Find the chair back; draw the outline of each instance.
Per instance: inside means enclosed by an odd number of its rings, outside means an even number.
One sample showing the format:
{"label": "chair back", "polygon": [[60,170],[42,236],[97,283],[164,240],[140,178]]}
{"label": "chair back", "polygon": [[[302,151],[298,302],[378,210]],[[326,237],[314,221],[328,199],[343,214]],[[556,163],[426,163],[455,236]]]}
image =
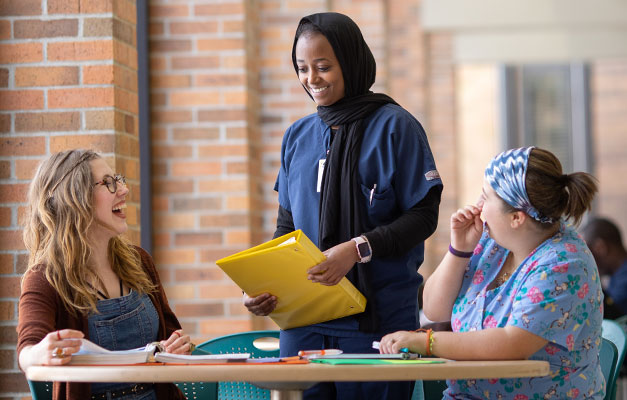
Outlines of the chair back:
{"label": "chair back", "polygon": [[617,322],[612,320],[604,319],[602,323],[602,337],[612,342],[617,347],[617,360],[610,381],[607,381],[607,392],[606,399],[610,400],[614,400],[616,395],[616,381],[619,375],[620,370],[625,358],[625,351],[627,344],[627,336],[623,327]]}
{"label": "chair back", "polygon": [[[237,333],[212,339],[198,345],[196,352],[200,354],[199,350],[215,354],[232,353],[251,353],[251,358],[272,357],[279,357],[279,351],[278,346],[279,330],[267,330],[265,331],[254,331]],[[264,399],[270,399],[270,391],[244,382],[195,382],[193,383],[177,383],[178,387],[183,391],[187,399],[218,400],[226,400],[245,399],[249,400]]]}
{"label": "chair back", "polygon": [[27,380],[31,392],[32,400],[52,400],[52,382],[44,381],[35,381]]}
{"label": "chair back", "polygon": [[601,369],[606,382],[606,393],[605,400],[610,400],[612,395],[612,381],[613,383],[618,357],[618,349],[611,340],[604,338],[603,337],[599,351],[599,357]]}

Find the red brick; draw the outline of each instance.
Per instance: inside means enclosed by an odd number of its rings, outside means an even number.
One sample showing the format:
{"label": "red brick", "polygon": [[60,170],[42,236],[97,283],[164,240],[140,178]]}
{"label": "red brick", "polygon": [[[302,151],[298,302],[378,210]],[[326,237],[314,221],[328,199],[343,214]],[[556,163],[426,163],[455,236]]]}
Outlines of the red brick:
{"label": "red brick", "polygon": [[[0,250],[25,250],[22,238],[22,230],[2,230],[0,233]],[[3,297],[15,297],[19,296],[19,278],[15,278],[3,277],[0,281],[0,291],[3,295]],[[22,200],[22,201],[26,201],[26,195]]]}
{"label": "red brick", "polygon": [[205,302],[199,304],[177,304],[174,308],[174,312],[179,318],[192,317],[222,316],[224,315],[224,305],[221,303],[216,303],[212,304]]}
{"label": "red brick", "polygon": [[51,61],[77,61],[100,60],[111,60],[113,57],[113,45],[112,41],[109,40],[105,41],[70,42],[48,43],[47,52],[47,58]]}
{"label": "red brick", "polygon": [[245,48],[245,43],[243,39],[237,38],[218,38],[214,39],[201,39],[197,40],[197,49],[200,51],[211,51],[234,50],[240,50]]}
{"label": "red brick", "polygon": [[[24,373],[20,371],[21,372],[0,372],[0,393],[29,393],[29,388]],[[23,400],[30,399],[30,395],[29,397]]]}
{"label": "red brick", "polygon": [[13,16],[40,15],[42,14],[42,0],[2,0],[0,3],[0,15],[4,17]]}
{"label": "red brick", "polygon": [[191,264],[195,262],[195,250],[191,249],[159,249],[154,251],[154,256],[155,262],[159,265],[167,264],[174,265]]}
{"label": "red brick", "polygon": [[209,105],[215,105],[220,104],[221,93],[217,91],[178,91],[170,94],[170,104],[173,106],[186,106]]}
{"label": "red brick", "polygon": [[174,129],[173,135],[173,139],[178,141],[189,140],[208,140],[215,139],[219,138],[220,133],[219,128],[215,127],[208,127],[206,128],[178,128]]}
{"label": "red brick", "polygon": [[42,155],[46,153],[45,138],[43,137],[5,137],[0,140],[0,156],[23,156]]}
{"label": "red brick", "polygon": [[11,208],[5,207],[0,207],[0,227],[8,227],[12,226],[12,212]]}
{"label": "red brick", "polygon": [[33,62],[38,62],[43,60],[43,51],[41,43],[18,43],[16,44],[0,44],[0,64],[13,64]]}
{"label": "red brick", "polygon": [[215,228],[238,227],[244,227],[248,226],[249,222],[248,216],[243,214],[239,215],[235,214],[229,214],[225,215],[200,215],[200,228],[210,228],[215,227]]}
{"label": "red brick", "polygon": [[74,19],[61,19],[59,20],[49,20],[45,21],[39,20],[18,20],[14,21],[13,34],[15,38],[20,39],[37,38],[68,37],[77,36],[78,32],[78,20]]}
{"label": "red brick", "polygon": [[217,56],[197,56],[187,57],[183,56],[181,57],[177,57],[172,59],[172,69],[208,69],[215,68],[219,67],[220,63],[220,58]]}
{"label": "red brick", "polygon": [[17,334],[15,326],[1,326],[0,329],[0,344],[7,345],[12,344],[10,345],[15,345],[17,342]]}
{"label": "red brick", "polygon": [[187,161],[183,162],[178,162],[172,163],[171,170],[172,168],[172,176],[180,177],[183,176],[197,176],[216,175],[220,174],[222,170],[220,162],[202,162]]}
{"label": "red brick", "polygon": [[216,210],[222,208],[222,201],[220,198],[210,197],[200,197],[199,196],[192,198],[175,198],[171,201],[172,203],[172,211],[181,211],[204,210]]}
{"label": "red brick", "polygon": [[114,11],[118,2],[117,0],[110,1],[92,0],[80,0],[79,8],[81,13],[91,14],[102,13],[109,13]]}
{"label": "red brick", "polygon": [[81,108],[104,107],[109,107],[114,105],[114,89],[109,86],[104,88],[87,88],[65,89],[52,89],[48,91],[48,108]]}
{"label": "red brick", "polygon": [[164,17],[166,18],[177,17],[184,17],[189,15],[189,9],[188,5],[184,4],[179,5],[169,4],[161,4],[159,5],[150,5],[149,12],[151,19],[156,19]]}
{"label": "red brick", "polygon": [[200,251],[200,262],[205,263],[215,263],[215,261],[233,254],[238,251],[244,250],[244,248],[239,248],[235,249],[229,248],[223,248],[219,249],[211,249],[209,250],[205,249]]}
{"label": "red brick", "polygon": [[0,132],[4,133],[7,132],[11,131],[11,115],[9,114],[0,114]]}
{"label": "red brick", "polygon": [[0,110],[15,110],[38,109],[42,109],[44,105],[43,91],[39,90],[18,90],[14,91],[10,90],[0,90]]}
{"label": "red brick", "polygon": [[50,152],[57,152],[72,148],[91,148],[99,152],[110,153],[114,151],[115,137],[112,135],[84,135],[56,136],[50,137]]}
{"label": "red brick", "polygon": [[165,24],[162,22],[152,22],[152,20],[149,24],[149,36],[152,37],[163,35],[165,31]]}
{"label": "red brick", "polygon": [[222,234],[217,232],[195,232],[191,233],[175,233],[175,245],[180,247],[193,246],[202,246],[209,245],[222,244]]}
{"label": "red brick", "polygon": [[50,14],[67,14],[78,13],[80,9],[79,4],[79,0],[47,0],[48,12]]}
{"label": "red brick", "polygon": [[10,161],[0,161],[0,179],[7,179],[11,177],[11,165]]}
{"label": "red brick", "polygon": [[245,110],[219,109],[221,110],[200,110],[198,113],[198,117],[199,121],[210,121],[214,122],[235,121],[245,121],[247,118],[247,114]]}
{"label": "red brick", "polygon": [[[3,40],[12,38],[11,37],[11,22],[7,20],[0,20],[0,39],[4,39]],[[2,14],[0,14],[0,15],[4,15]]]}
{"label": "red brick", "polygon": [[19,113],[15,115],[15,128],[16,132],[37,132],[60,131],[75,131],[80,129],[80,112],[42,112],[40,113]]}
{"label": "red brick", "polygon": [[72,67],[68,66],[66,67],[17,67],[15,70],[15,85],[19,87],[38,86],[78,85],[78,67]]}
{"label": "red brick", "polygon": [[245,30],[245,24],[244,20],[240,20],[236,21],[223,21],[223,27],[222,31],[225,33],[237,33],[244,32]]}
{"label": "red brick", "polygon": [[156,123],[162,123],[185,122],[192,122],[192,115],[191,111],[185,110],[177,110],[173,111],[165,110],[154,110],[153,108],[151,115],[151,122]]}
{"label": "red brick", "polygon": [[214,157],[218,158],[239,156],[244,157],[248,155],[248,149],[247,145],[212,145],[208,146],[198,146],[198,155],[201,157]]}
{"label": "red brick", "polygon": [[243,86],[246,82],[246,78],[244,74],[210,74],[208,75],[199,75],[195,76],[195,86],[209,86],[213,87],[220,86]]}
{"label": "red brick", "polygon": [[153,74],[151,77],[151,88],[178,88],[189,87],[191,83],[191,76],[187,75],[163,75]]}
{"label": "red brick", "polygon": [[9,350],[0,350],[0,369],[7,370],[9,370],[15,368],[16,364],[16,352],[13,348]]}
{"label": "red brick", "polygon": [[9,70],[5,68],[0,68],[0,87],[8,87],[9,75]]}
{"label": "red brick", "polygon": [[[135,1],[123,0],[112,0],[113,11],[113,15],[122,20],[134,25],[136,24],[137,12],[136,8]],[[91,2],[101,8],[103,7],[101,0],[82,0],[85,2]]]}
{"label": "red brick", "polygon": [[[209,284],[207,285],[201,285],[199,288],[200,293],[200,297],[206,299],[222,299],[233,298],[242,299],[242,291],[237,285],[233,284]],[[198,283],[201,280],[197,280]]]}
{"label": "red brick", "polygon": [[224,274],[219,268],[215,267],[211,267],[207,268],[203,267],[204,268],[178,268],[175,272],[175,282],[185,282],[214,281],[223,280]]}
{"label": "red brick", "polygon": [[170,33],[174,35],[179,34],[193,34],[214,33],[218,33],[218,22],[205,20],[206,21],[178,22],[171,22],[169,26],[170,26]]}
{"label": "red brick", "polygon": [[[0,301],[0,321],[9,321],[15,319],[15,309],[16,303],[8,301]],[[3,297],[10,297],[6,296],[5,292],[3,292]],[[0,283],[0,285],[4,286],[4,283]],[[0,368],[7,368],[2,366],[0,365]],[[7,279],[5,276],[2,280]],[[3,357],[0,354],[0,359]],[[0,364],[3,362],[0,360]],[[9,286],[11,283],[9,281]]]}
{"label": "red brick", "polygon": [[82,83],[88,85],[113,84],[114,80],[113,65],[109,64],[110,65],[95,65],[91,66],[87,65],[82,67]]}
{"label": "red brick", "polygon": [[234,15],[244,15],[244,7],[243,2],[233,2],[235,3],[214,4],[210,4],[196,5],[194,8],[194,14],[198,16],[199,15],[215,16]]}
{"label": "red brick", "polygon": [[150,42],[150,52],[187,52],[191,50],[191,41],[189,40],[161,39],[163,40],[154,40]]}
{"label": "red brick", "polygon": [[14,272],[14,258],[13,254],[8,254],[4,253],[6,254],[0,254],[0,274],[13,274]]}
{"label": "red brick", "polygon": [[251,324],[250,317],[247,317],[243,319],[203,319],[200,325],[200,334],[213,335],[219,336],[251,330]]}
{"label": "red brick", "polygon": [[137,68],[137,49],[133,46],[122,42],[116,39],[113,43],[113,55],[114,61],[121,65],[126,66],[134,70],[138,69]]}
{"label": "red brick", "polygon": [[33,178],[35,174],[37,168],[41,161],[37,159],[15,159],[15,170],[16,178],[20,180],[29,180]]}

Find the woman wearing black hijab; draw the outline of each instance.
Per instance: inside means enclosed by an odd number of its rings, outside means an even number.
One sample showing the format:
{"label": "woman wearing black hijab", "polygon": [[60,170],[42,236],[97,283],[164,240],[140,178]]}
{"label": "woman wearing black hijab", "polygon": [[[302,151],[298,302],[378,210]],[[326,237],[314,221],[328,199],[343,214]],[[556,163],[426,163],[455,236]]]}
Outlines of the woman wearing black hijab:
{"label": "woman wearing black hijab", "polygon": [[[281,331],[280,346],[282,356],[293,356],[300,350],[338,348],[347,353],[376,353],[371,344],[387,333],[401,329],[412,330],[418,327],[416,317],[417,289],[422,280],[417,270],[423,260],[424,242],[436,229],[442,185],[423,129],[418,121],[389,97],[369,91],[375,80],[376,62],[357,25],[347,16],[336,13],[321,13],[304,17],[297,28],[292,53],[294,68],[306,92],[318,105],[317,112],[294,123],[287,131],[283,139],[280,169],[275,187],[279,194],[279,210],[275,238],[299,228],[323,251],[327,259],[309,270],[308,280],[325,285],[336,285],[345,275],[368,299],[365,313],[308,326]],[[305,392],[305,398],[330,399],[399,399],[411,397],[412,383],[407,382],[321,383]],[[256,315],[267,315],[276,307],[277,298],[267,293],[253,298],[244,295],[244,305]]]}

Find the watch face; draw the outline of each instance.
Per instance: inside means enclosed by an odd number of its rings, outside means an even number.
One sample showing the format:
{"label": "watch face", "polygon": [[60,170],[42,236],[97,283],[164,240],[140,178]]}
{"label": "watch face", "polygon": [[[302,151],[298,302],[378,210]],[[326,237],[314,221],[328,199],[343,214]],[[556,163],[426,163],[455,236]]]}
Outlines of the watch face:
{"label": "watch face", "polygon": [[365,243],[361,243],[358,245],[358,249],[360,257],[363,258],[370,256],[370,248],[368,244],[369,243],[363,242]]}

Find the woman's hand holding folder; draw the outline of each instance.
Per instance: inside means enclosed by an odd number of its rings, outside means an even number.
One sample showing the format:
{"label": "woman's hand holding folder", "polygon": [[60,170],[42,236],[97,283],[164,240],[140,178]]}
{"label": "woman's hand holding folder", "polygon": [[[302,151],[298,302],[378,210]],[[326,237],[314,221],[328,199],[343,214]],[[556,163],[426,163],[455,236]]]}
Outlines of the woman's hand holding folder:
{"label": "woman's hand holding folder", "polygon": [[324,261],[314,266],[307,271],[309,280],[313,282],[328,286],[337,285],[340,281],[360,259],[357,254],[355,242],[351,240],[332,247],[323,252],[326,257]]}
{"label": "woman's hand holding folder", "polygon": [[277,304],[277,297],[268,293],[264,293],[258,296],[254,297],[250,297],[244,293],[243,297],[243,301],[245,306],[249,311],[255,315],[260,316],[267,316],[276,308]]}

